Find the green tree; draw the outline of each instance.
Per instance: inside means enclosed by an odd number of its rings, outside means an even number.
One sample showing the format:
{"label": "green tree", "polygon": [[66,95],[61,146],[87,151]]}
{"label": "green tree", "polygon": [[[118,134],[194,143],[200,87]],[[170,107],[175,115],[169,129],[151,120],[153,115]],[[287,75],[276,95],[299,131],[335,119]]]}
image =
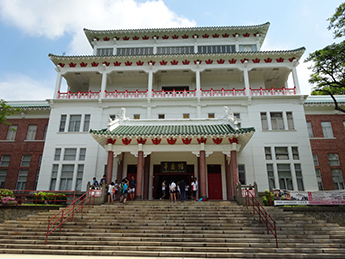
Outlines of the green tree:
{"label": "green tree", "polygon": [[[340,108],[334,95],[345,95],[345,41],[338,43],[334,43],[312,53],[311,52],[304,62],[311,62],[311,66],[309,68],[312,72],[309,79],[309,83],[315,85],[312,92],[312,95],[330,95],[333,100],[335,105],[335,109],[345,113],[345,109]],[[329,30],[333,29],[334,38],[345,36],[345,2],[336,9],[336,13],[330,18],[328,20],[330,21]]]}
{"label": "green tree", "polygon": [[18,108],[15,108],[7,104],[7,102],[2,99],[0,99],[0,124],[3,123],[7,124],[8,125],[12,125],[6,121],[7,116],[9,116],[15,114],[15,112],[18,112],[22,110]]}

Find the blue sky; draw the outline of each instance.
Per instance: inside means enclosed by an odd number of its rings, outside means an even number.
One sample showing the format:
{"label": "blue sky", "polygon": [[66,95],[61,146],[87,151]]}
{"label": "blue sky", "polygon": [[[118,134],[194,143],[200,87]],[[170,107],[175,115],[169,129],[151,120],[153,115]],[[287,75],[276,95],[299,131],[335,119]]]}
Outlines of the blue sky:
{"label": "blue sky", "polygon": [[327,30],[328,23],[327,19],[333,15],[336,7],[340,5],[343,1],[335,0],[264,0],[260,1],[254,0],[241,1],[225,0],[164,0],[158,1],[127,0],[0,0],[0,33],[1,37],[0,50],[0,99],[10,100],[39,100],[52,98],[56,77],[53,63],[48,58],[49,53],[60,55],[64,52],[68,55],[91,54],[91,48],[83,33],[83,28],[96,29],[123,29],[169,27],[212,26],[230,26],[255,25],[270,22],[270,27],[262,50],[285,50],[294,49],[304,46],[307,50],[300,62],[298,73],[302,93],[309,94],[311,87],[308,83],[309,72],[307,68],[308,64],[302,62],[308,54],[334,42],[332,33]]}

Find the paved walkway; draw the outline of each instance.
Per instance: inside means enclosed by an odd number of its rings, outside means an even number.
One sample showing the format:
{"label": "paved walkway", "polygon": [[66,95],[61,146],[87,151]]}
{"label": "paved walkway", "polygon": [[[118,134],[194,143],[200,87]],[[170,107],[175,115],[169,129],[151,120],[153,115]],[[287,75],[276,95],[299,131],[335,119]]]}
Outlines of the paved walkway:
{"label": "paved walkway", "polygon": [[[57,256],[51,255],[36,255],[34,254],[30,255],[14,254],[16,255],[10,254],[0,254],[0,258],[3,259],[94,259],[92,258],[99,259],[138,259],[138,257],[127,257],[119,256],[121,257],[111,256],[81,256],[55,255]],[[145,257],[145,259],[183,259],[186,257]],[[188,258],[191,259],[193,258]]]}

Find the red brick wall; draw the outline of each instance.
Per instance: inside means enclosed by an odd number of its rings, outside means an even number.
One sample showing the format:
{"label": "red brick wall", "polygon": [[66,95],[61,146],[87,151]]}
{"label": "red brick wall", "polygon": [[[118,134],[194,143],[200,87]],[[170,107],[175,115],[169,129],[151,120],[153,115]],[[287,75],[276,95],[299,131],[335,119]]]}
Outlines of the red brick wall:
{"label": "red brick wall", "polygon": [[[334,186],[331,171],[331,169],[335,169],[338,168],[342,170],[343,178],[344,180],[345,178],[345,130],[343,122],[345,121],[345,115],[340,114],[338,115],[306,115],[306,120],[311,122],[313,131],[314,138],[310,139],[312,153],[316,153],[318,157],[319,166],[314,167],[320,169],[324,190],[333,190]],[[330,121],[332,125],[334,139],[329,139],[323,138],[323,134],[321,124],[324,121]],[[330,153],[337,153],[339,157],[340,166],[329,166],[328,155]]]}
{"label": "red brick wall", "polygon": [[[26,185],[26,190],[33,190],[35,185],[36,175],[39,168],[39,159],[43,152],[44,144],[44,134],[45,128],[48,123],[48,119],[27,119],[8,119],[7,121],[13,125],[17,125],[16,137],[14,141],[6,141],[7,134],[9,126],[5,124],[0,124],[0,160],[3,155],[11,155],[9,167],[0,167],[0,169],[7,169],[7,175],[4,188],[15,189],[20,168],[21,169],[28,169],[28,175]],[[37,125],[37,129],[35,141],[25,141],[29,125]],[[30,167],[21,167],[21,160],[23,155],[31,155]]]}

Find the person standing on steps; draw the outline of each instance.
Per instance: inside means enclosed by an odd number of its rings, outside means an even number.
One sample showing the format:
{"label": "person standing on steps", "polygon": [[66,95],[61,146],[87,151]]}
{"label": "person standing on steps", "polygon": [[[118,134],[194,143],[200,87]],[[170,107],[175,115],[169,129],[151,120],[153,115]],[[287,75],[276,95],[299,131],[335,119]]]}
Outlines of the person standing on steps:
{"label": "person standing on steps", "polygon": [[192,184],[191,182],[192,190],[193,201],[196,201],[196,196],[198,188],[198,184],[196,176],[193,180]]}
{"label": "person standing on steps", "polygon": [[115,180],[114,189],[114,194],[113,197],[115,201],[118,195],[119,185],[117,180]]}
{"label": "person standing on steps", "polygon": [[186,190],[186,184],[183,179],[180,181],[179,187],[180,187],[181,196],[181,200],[183,203],[186,199],[186,193],[185,188]]}
{"label": "person standing on steps", "polygon": [[161,196],[160,200],[163,200],[166,195],[166,181],[165,179],[162,183],[162,198]]}
{"label": "person standing on steps", "polygon": [[169,188],[171,203],[176,203],[176,183],[175,185],[174,181],[172,181],[169,187]]}
{"label": "person standing on steps", "polygon": [[128,194],[128,190],[129,186],[128,187],[129,182],[128,179],[126,179],[122,180],[124,181],[123,188],[123,204],[126,205],[127,198]]}
{"label": "person standing on steps", "polygon": [[135,193],[136,183],[137,183],[134,177],[135,176],[132,176],[130,181],[129,182],[129,189],[128,193],[130,193],[130,199],[133,200],[135,199]]}
{"label": "person standing on steps", "polygon": [[110,182],[112,183],[108,186],[108,204],[114,204],[113,191],[115,186],[113,185],[115,185],[114,182]]}

